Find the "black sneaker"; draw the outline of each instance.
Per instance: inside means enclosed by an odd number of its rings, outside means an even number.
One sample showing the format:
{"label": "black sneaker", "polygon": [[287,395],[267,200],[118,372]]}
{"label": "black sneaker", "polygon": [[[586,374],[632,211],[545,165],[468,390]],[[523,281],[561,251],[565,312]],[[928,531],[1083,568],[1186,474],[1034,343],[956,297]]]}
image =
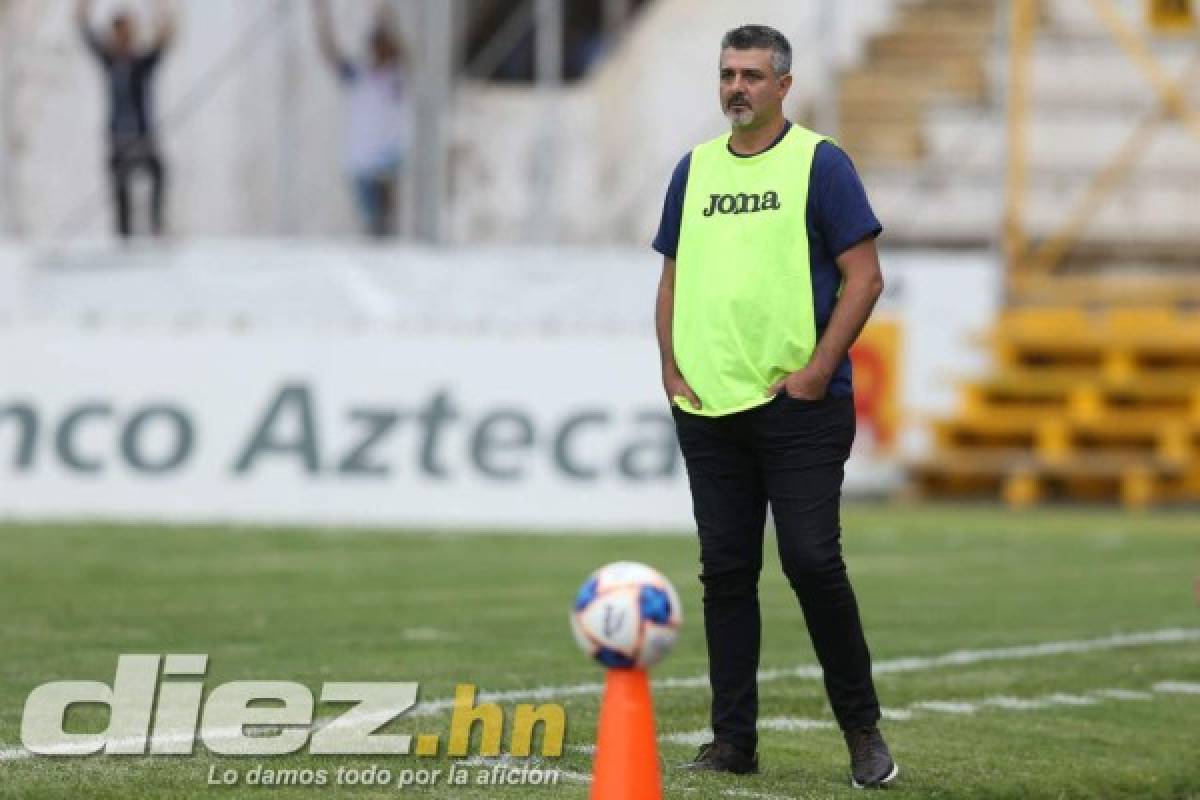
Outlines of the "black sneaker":
{"label": "black sneaker", "polygon": [[691,761],[681,765],[681,769],[700,771],[725,772],[735,774],[756,774],[758,770],[758,760],[756,754],[748,755],[734,746],[725,742],[715,741],[701,746],[695,758]]}
{"label": "black sneaker", "polygon": [[884,788],[896,778],[899,772],[898,766],[893,760],[881,733],[876,726],[845,731],[844,735],[851,758],[851,782],[854,788]]}

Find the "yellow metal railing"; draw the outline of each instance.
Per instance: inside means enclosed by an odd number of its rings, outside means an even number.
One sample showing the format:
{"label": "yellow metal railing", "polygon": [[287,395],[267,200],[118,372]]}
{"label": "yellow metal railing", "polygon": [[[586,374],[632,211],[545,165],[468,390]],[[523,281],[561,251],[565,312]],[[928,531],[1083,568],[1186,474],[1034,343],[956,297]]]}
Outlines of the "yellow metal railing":
{"label": "yellow metal railing", "polygon": [[[1140,120],[1113,156],[1092,177],[1087,188],[1052,235],[1033,247],[1025,227],[1028,177],[1028,131],[1031,115],[1032,64],[1042,0],[1010,0],[1010,52],[1008,118],[1008,158],[1003,236],[1011,291],[1017,291],[1032,276],[1047,276],[1060,265],[1114,189],[1122,182],[1163,124],[1174,119],[1200,141],[1200,113],[1189,105],[1187,89],[1200,72],[1200,47],[1181,78],[1176,81],[1156,58],[1146,37],[1135,31],[1111,0],[1087,0],[1100,22],[1148,83],[1157,100],[1155,108]],[[1147,0],[1147,17],[1154,31],[1196,32],[1196,19],[1192,0]]]}
{"label": "yellow metal railing", "polygon": [[1011,0],[1007,143],[1006,205],[1003,226],[1004,248],[1009,265],[1010,278],[1014,276],[1025,256],[1027,245],[1024,223],[1028,166],[1027,142],[1031,84],[1033,47],[1037,32],[1038,0]]}

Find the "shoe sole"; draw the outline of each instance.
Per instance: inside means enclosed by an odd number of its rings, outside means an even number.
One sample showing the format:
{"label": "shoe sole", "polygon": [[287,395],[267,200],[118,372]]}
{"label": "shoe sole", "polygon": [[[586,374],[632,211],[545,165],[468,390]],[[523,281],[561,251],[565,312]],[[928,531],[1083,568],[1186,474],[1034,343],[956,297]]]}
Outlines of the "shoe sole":
{"label": "shoe sole", "polygon": [[856,789],[875,788],[884,788],[890,784],[899,775],[899,766],[894,761],[892,769],[887,776],[882,779],[877,783],[863,784],[858,783],[852,776],[851,781],[852,787]]}

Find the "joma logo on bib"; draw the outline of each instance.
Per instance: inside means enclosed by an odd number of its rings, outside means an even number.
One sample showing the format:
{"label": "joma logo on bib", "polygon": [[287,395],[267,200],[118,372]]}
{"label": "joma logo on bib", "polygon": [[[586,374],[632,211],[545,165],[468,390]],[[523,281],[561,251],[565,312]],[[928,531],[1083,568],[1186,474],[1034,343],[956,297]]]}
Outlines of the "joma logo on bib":
{"label": "joma logo on bib", "polygon": [[733,214],[754,213],[762,211],[780,210],[781,206],[778,194],[773,191],[768,191],[763,194],[710,194],[710,206],[703,212],[703,216],[710,217],[716,214]]}

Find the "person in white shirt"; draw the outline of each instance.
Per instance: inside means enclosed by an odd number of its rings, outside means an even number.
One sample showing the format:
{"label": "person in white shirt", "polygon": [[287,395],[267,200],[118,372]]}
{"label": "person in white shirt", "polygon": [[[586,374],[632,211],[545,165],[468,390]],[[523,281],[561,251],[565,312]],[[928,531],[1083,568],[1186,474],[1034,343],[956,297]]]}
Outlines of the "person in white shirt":
{"label": "person in white shirt", "polygon": [[345,166],[352,181],[365,230],[371,235],[383,237],[395,235],[398,203],[398,180],[407,147],[407,58],[403,43],[383,18],[379,19],[368,37],[368,58],[362,63],[357,63],[345,55],[337,43],[327,0],[315,0],[318,41],[322,52],[336,72],[347,94],[347,117]]}

